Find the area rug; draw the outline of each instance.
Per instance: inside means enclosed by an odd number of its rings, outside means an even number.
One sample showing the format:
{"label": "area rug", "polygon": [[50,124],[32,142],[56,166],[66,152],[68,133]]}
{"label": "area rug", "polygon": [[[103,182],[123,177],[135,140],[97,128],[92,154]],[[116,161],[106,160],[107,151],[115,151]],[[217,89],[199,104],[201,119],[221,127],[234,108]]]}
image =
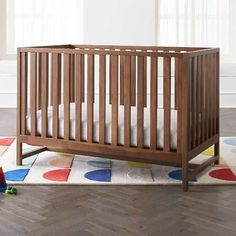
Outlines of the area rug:
{"label": "area rug", "polygon": [[[141,163],[113,160],[87,156],[73,155],[61,153],[49,152],[41,153],[28,158],[23,161],[23,166],[16,166],[16,141],[14,137],[0,137],[0,164],[3,168],[6,180],[8,184],[31,184],[54,185],[58,184],[63,185],[134,185],[176,185],[181,184],[181,180],[182,176],[181,169],[177,168]],[[195,178],[191,180],[191,184],[207,185],[228,184],[236,184],[236,137],[225,137],[221,139],[221,164],[219,165],[210,167]],[[204,161],[208,158],[213,155],[213,147],[211,147],[193,160],[192,163],[200,163]],[[23,148],[25,152],[38,148],[24,144]]]}

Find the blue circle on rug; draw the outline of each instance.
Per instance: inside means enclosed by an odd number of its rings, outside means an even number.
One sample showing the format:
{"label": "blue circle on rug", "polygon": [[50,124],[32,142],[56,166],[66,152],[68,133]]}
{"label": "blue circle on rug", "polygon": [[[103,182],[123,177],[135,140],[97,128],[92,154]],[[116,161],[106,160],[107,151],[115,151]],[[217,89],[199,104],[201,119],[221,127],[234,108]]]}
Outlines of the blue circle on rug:
{"label": "blue circle on rug", "polygon": [[224,143],[229,145],[236,146],[236,138],[228,138],[223,141]]}
{"label": "blue circle on rug", "polygon": [[8,171],[4,173],[5,177],[6,180],[11,181],[24,181],[24,180],[28,173],[30,169],[18,169],[16,170]]}
{"label": "blue circle on rug", "polygon": [[111,161],[108,159],[101,160],[100,158],[98,159],[96,159],[88,161],[87,163],[91,166],[99,168],[111,168]]}
{"label": "blue circle on rug", "polygon": [[[173,179],[177,180],[182,181],[182,170],[181,169],[177,169],[177,170],[172,171],[168,173],[168,176]],[[189,181],[197,182],[197,178],[195,177],[191,177],[191,180]]]}
{"label": "blue circle on rug", "polygon": [[96,170],[89,172],[88,172],[83,176],[86,178],[90,180],[102,182],[111,182],[111,170],[109,169],[99,169],[101,170]]}

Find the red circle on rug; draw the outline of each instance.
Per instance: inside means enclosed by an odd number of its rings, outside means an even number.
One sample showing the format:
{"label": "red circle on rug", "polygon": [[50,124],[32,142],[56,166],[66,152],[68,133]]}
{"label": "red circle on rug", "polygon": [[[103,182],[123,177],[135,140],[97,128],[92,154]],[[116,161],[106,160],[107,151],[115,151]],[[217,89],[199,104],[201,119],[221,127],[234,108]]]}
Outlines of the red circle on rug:
{"label": "red circle on rug", "polygon": [[236,175],[232,172],[230,168],[223,168],[225,169],[220,169],[214,170],[209,173],[210,176],[217,179],[231,181],[236,181]]}
{"label": "red circle on rug", "polygon": [[55,170],[49,171],[43,174],[43,178],[48,179],[46,180],[57,181],[67,181],[68,179],[68,177],[70,173],[70,169],[59,169]]}

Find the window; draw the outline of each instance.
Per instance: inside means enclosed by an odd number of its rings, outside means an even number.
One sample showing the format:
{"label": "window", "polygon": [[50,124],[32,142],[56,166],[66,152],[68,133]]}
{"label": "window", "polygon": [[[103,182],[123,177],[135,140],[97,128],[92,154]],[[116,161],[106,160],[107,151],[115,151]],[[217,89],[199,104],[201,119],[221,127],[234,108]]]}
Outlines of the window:
{"label": "window", "polygon": [[83,24],[82,9],[82,0],[15,0],[0,0],[0,8],[5,17],[4,23],[2,23],[3,30],[1,33],[1,41],[4,45],[1,49],[2,57],[11,58],[16,52],[16,48],[20,46],[46,45],[53,44],[62,44],[77,43],[81,42],[83,30],[82,29]]}
{"label": "window", "polygon": [[203,46],[220,47],[221,51],[221,59],[225,62],[232,62],[236,63],[236,49],[235,45],[236,39],[236,31],[235,27],[236,17],[235,13],[236,7],[236,0],[168,0],[158,0],[157,9],[157,41],[158,45],[197,46]]}

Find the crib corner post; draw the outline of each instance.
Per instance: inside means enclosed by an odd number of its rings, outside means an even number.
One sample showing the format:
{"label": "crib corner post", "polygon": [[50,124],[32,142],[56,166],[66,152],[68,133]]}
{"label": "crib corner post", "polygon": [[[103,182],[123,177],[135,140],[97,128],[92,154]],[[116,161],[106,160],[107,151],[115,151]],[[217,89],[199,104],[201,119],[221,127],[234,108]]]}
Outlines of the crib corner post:
{"label": "crib corner post", "polygon": [[22,142],[19,141],[19,138],[17,138],[17,165],[22,165],[23,156],[22,149]]}
{"label": "crib corner post", "polygon": [[189,173],[188,158],[187,154],[183,154],[182,157],[182,187],[184,192],[187,192],[189,187]]}
{"label": "crib corner post", "polygon": [[218,140],[218,142],[214,144],[214,156],[217,157],[216,161],[213,163],[217,165],[220,164],[220,143]]}

